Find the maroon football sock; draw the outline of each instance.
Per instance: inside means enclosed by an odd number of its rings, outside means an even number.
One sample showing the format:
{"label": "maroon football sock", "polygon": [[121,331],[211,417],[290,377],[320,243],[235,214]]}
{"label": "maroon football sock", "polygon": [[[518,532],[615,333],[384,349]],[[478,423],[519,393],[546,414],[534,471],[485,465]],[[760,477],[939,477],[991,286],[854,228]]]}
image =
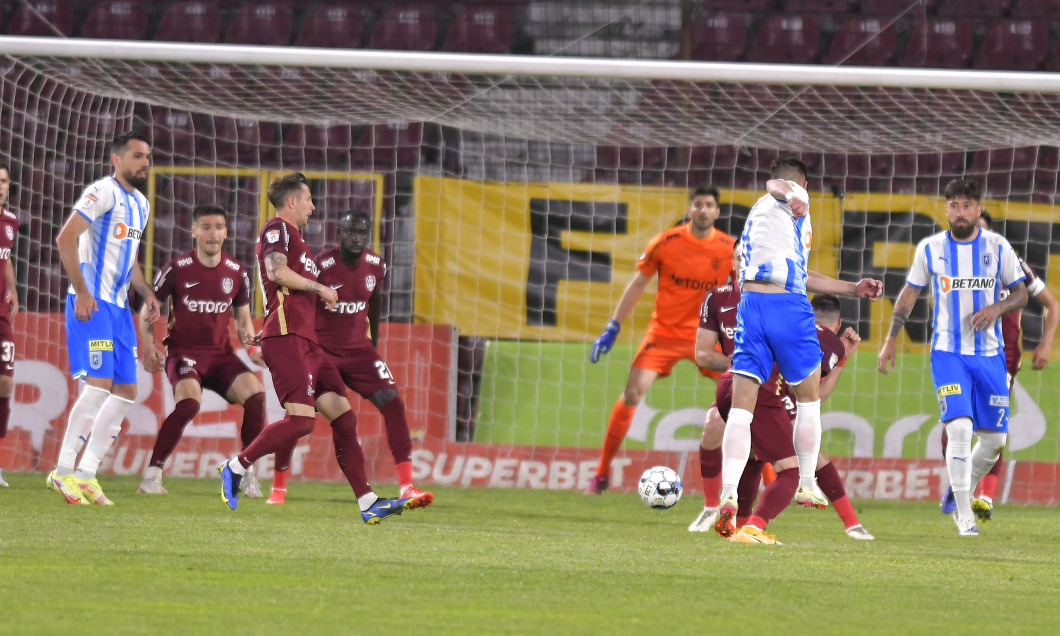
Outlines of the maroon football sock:
{"label": "maroon football sock", "polygon": [[356,418],[352,411],[348,411],[331,422],[335,453],[339,466],[354,492],[356,497],[359,498],[373,491],[368,483],[364,465],[365,461],[362,449],[357,439],[356,431],[357,423]]}
{"label": "maroon football sock", "polygon": [[758,490],[761,479],[761,469],[762,463],[753,459],[748,461],[738,484],[737,491],[738,510],[737,517],[748,517],[751,513],[758,494]]}
{"label": "maroon football sock", "polygon": [[405,406],[400,397],[395,397],[380,409],[385,424],[387,439],[395,464],[399,464],[410,461],[412,442],[406,418]]}
{"label": "maroon football sock", "polygon": [[282,449],[292,449],[299,439],[311,433],[315,423],[315,417],[297,416],[288,413],[285,418],[266,426],[251,444],[238,455],[239,462],[244,467],[248,467],[263,456],[276,452]]}
{"label": "maroon football sock", "polygon": [[10,415],[10,397],[0,397],[0,439],[6,437],[8,427],[8,423]]}
{"label": "maroon football sock", "polygon": [[[776,480],[763,490],[761,499],[749,523],[753,524],[762,529],[791,503],[799,484],[799,474],[797,468],[791,468],[778,472]],[[762,525],[754,522],[759,520],[764,521]]]}
{"label": "maroon football sock", "polygon": [[243,405],[244,412],[241,427],[240,433],[242,449],[246,449],[261,432],[265,425],[265,396],[264,392],[258,392],[247,399]]}
{"label": "maroon football sock", "polygon": [[718,507],[719,503],[720,479],[722,459],[722,452],[720,447],[708,450],[700,446],[699,454],[704,501],[704,507]]}
{"label": "maroon football sock", "polygon": [[199,401],[189,398],[185,398],[177,403],[172,411],[166,418],[160,428],[149,463],[150,467],[162,468],[181,438],[185,427],[198,412],[200,405]]}

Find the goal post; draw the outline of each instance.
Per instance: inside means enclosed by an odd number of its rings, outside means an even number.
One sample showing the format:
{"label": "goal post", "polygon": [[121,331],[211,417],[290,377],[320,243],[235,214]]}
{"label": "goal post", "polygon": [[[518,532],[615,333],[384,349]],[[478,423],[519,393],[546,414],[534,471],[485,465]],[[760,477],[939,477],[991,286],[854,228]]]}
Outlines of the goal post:
{"label": "goal post", "polygon": [[[261,191],[278,171],[304,170],[313,181],[318,210],[306,231],[316,250],[334,239],[334,222],[350,207],[370,211],[376,222],[375,239],[388,263],[386,356],[398,373],[415,433],[414,476],[425,483],[578,489],[590,479],[611,406],[620,394],[652,308],[652,287],[626,323],[615,349],[595,366],[588,361],[589,344],[605,325],[649,237],[681,220],[689,188],[710,181],[722,190],[721,230],[737,235],[778,153],[797,152],[808,165],[815,231],[814,269],[843,279],[883,278],[888,299],[878,302],[843,300],[844,321],[866,337],[824,409],[825,452],[837,459],[853,497],[933,498],[943,477],[927,354],[928,299],[921,299],[901,339],[897,373],[884,377],[875,372],[875,353],[918,240],[946,226],[940,193],[951,178],[966,176],[984,183],[984,206],[1020,254],[1051,284],[1060,274],[1060,228],[1054,218],[1060,160],[1060,74],[359,51],[0,37],[0,151],[11,159],[22,228],[17,263],[24,302],[16,371],[19,385],[8,443],[0,451],[0,467],[39,470],[50,467],[74,387],[54,396],[41,389],[63,377],[60,312],[64,289],[53,238],[81,187],[105,173],[107,140],[118,129],[143,126],[154,138],[151,233],[144,251],[153,267],[190,245],[183,213],[209,196],[232,210],[228,250],[247,263],[266,205]],[[648,465],[671,464],[695,487],[699,430],[714,389],[689,363],[680,363],[672,376],[656,382],[637,412],[612,482],[625,490]],[[1028,363],[1017,379],[1005,496],[1015,501],[1054,502],[1060,458],[1060,365],[1033,372]],[[204,477],[207,463],[235,448],[238,412],[218,399],[190,429],[170,473]],[[140,400],[110,462],[114,471],[139,472],[165,407],[165,382],[145,375]],[[357,404],[374,479],[393,478],[384,431],[371,405]],[[313,479],[339,479],[324,435],[312,435],[295,469]],[[1022,321],[1027,352],[1042,340],[1042,309],[1032,300]]]}

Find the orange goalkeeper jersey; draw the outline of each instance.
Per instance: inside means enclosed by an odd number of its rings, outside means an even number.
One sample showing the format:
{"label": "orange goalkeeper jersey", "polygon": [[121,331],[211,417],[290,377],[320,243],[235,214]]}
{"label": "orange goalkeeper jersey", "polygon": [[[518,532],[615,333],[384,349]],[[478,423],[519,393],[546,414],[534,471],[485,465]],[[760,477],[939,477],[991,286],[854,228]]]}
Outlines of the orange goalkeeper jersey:
{"label": "orange goalkeeper jersey", "polygon": [[714,227],[704,239],[693,237],[689,223],[661,232],[651,239],[637,264],[638,272],[649,277],[658,274],[658,288],[647,337],[679,338],[694,342],[700,318],[700,307],[707,292],[731,279],[734,239]]}

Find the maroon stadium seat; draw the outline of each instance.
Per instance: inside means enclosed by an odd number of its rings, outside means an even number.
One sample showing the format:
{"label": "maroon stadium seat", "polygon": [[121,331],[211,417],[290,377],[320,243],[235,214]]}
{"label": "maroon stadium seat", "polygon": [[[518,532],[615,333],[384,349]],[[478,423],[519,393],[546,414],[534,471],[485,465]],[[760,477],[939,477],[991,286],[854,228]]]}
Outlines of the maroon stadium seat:
{"label": "maroon stadium seat", "polygon": [[702,4],[704,11],[708,13],[716,11],[746,11],[756,13],[773,10],[777,4],[777,0],[704,0]]}
{"label": "maroon stadium seat", "polygon": [[360,9],[343,2],[329,2],[317,6],[306,16],[298,33],[295,44],[299,46],[338,48],[358,48],[362,46],[364,33],[364,20]]}
{"label": "maroon stadium seat", "polygon": [[1046,19],[1051,20],[1060,14],[1060,0],[1015,0],[1012,5],[1010,12],[1011,17],[1015,19]]}
{"label": "maroon stadium seat", "polygon": [[949,20],[933,20],[917,25],[908,41],[905,51],[898,59],[899,66],[942,68],[965,68],[970,64],[973,47],[972,25],[969,21]]}
{"label": "maroon stadium seat", "polygon": [[437,26],[435,18],[435,9],[417,4],[390,8],[382,14],[375,25],[369,41],[369,48],[420,51],[435,50],[437,35]]}
{"label": "maroon stadium seat", "polygon": [[507,11],[498,7],[486,6],[468,6],[458,13],[449,27],[443,42],[442,50],[447,51],[478,53],[509,53],[511,49],[511,27]]}
{"label": "maroon stadium seat", "polygon": [[937,15],[944,18],[993,19],[1001,18],[1005,13],[1011,0],[939,0],[937,11]]}
{"label": "maroon stadium seat", "polygon": [[161,41],[215,43],[219,41],[221,32],[221,20],[217,4],[208,0],[186,0],[172,4],[161,18],[153,39]]}
{"label": "maroon stadium seat", "polygon": [[7,26],[7,33],[11,35],[42,36],[73,36],[74,16],[74,11],[72,3],[61,0],[31,0],[27,3],[15,3],[17,7]]}
{"label": "maroon stadium seat", "polygon": [[981,69],[1012,70],[1037,70],[1041,68],[1048,54],[1048,26],[1041,21],[1025,20],[1004,20],[992,23],[976,57],[973,67]]}
{"label": "maroon stadium seat", "polygon": [[417,167],[420,162],[424,136],[423,124],[396,120],[385,124],[376,124],[365,128],[358,139],[352,160],[355,166],[369,170],[389,170],[395,168],[408,168]]}
{"label": "maroon stadium seat", "polygon": [[297,168],[304,166],[314,168],[335,168],[349,166],[352,134],[349,125],[321,123],[317,124],[294,124],[285,133],[281,159],[286,167]]}
{"label": "maroon stadium seat", "polygon": [[208,157],[212,148],[216,162],[249,165],[270,162],[274,157],[280,141],[277,124],[251,119],[235,119],[217,116],[214,120],[214,136],[204,138],[200,144],[200,155]]}
{"label": "maroon stadium seat", "polygon": [[143,3],[132,0],[106,0],[93,7],[82,25],[80,35],[83,37],[109,39],[142,40],[147,39],[148,29],[148,18]]}
{"label": "maroon stadium seat", "polygon": [[885,22],[879,18],[864,17],[851,19],[843,23],[832,42],[831,47],[823,62],[830,64],[842,64],[850,66],[884,66],[893,64],[897,55],[896,35],[893,27],[885,28]]}
{"label": "maroon stadium seat", "polygon": [[747,61],[778,63],[797,63],[808,64],[817,62],[820,54],[820,33],[817,19],[812,16],[793,16],[779,15],[768,18],[761,26],[746,56]]}
{"label": "maroon stadium seat", "polygon": [[138,117],[142,119],[148,128],[148,135],[151,140],[153,163],[186,163],[194,159],[198,140],[197,133],[201,135],[203,122],[188,112],[160,107],[138,107]]}
{"label": "maroon stadium seat", "polygon": [[291,6],[284,2],[251,2],[239,8],[228,27],[225,37],[225,42],[235,44],[285,46],[291,42],[293,19]]}
{"label": "maroon stadium seat", "polygon": [[700,16],[694,20],[690,31],[691,45],[690,59],[716,61],[737,61],[742,59],[747,47],[747,26],[749,22],[749,14],[725,13],[711,13]]}
{"label": "maroon stadium seat", "polygon": [[925,13],[931,14],[935,0],[928,0],[915,6],[908,0],[862,0],[860,7],[860,14],[887,17],[896,17],[900,15],[904,17],[912,17],[921,16]]}
{"label": "maroon stadium seat", "polygon": [[850,14],[854,12],[855,4],[854,0],[785,0],[781,3],[783,11],[794,14],[803,13],[816,13],[838,15]]}

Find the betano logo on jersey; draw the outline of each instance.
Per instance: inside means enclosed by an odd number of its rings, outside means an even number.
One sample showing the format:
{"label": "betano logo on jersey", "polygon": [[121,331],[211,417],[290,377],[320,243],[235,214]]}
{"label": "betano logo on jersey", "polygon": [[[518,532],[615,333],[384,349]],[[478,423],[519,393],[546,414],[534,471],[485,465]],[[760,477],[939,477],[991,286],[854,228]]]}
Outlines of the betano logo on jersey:
{"label": "betano logo on jersey", "polygon": [[947,293],[954,291],[979,290],[993,290],[996,284],[996,278],[992,277],[960,277],[940,276],[940,293]]}
{"label": "betano logo on jersey", "polygon": [[139,240],[142,235],[142,231],[138,229],[128,226],[123,223],[117,223],[114,228],[113,238],[122,239]]}

